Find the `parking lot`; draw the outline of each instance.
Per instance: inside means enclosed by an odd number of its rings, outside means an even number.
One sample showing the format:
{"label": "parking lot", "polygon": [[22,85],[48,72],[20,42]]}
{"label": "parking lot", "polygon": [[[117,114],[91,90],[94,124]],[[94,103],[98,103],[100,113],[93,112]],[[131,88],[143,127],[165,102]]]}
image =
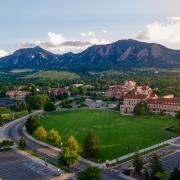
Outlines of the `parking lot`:
{"label": "parking lot", "polygon": [[163,158],[162,162],[163,166],[168,173],[172,172],[172,171],[175,167],[180,166],[180,152],[176,152],[176,153],[170,155],[164,158]]}
{"label": "parking lot", "polygon": [[3,151],[5,152],[0,152],[0,179],[11,180],[29,180],[33,179],[40,180],[50,179],[56,176],[57,176],[57,172],[52,171],[52,170],[44,165],[40,164],[37,162],[35,162],[30,159],[25,157],[20,154],[13,151]]}

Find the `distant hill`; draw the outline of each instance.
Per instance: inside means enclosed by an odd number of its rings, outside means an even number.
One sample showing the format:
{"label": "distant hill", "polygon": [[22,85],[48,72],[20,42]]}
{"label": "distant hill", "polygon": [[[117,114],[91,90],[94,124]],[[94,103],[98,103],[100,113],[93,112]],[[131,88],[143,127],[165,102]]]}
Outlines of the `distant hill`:
{"label": "distant hill", "polygon": [[45,50],[38,46],[33,48],[20,49],[16,51],[12,54],[6,57],[0,58],[0,66],[4,68],[21,68],[44,69],[59,69],[74,70],[78,71],[83,70],[95,70],[118,69],[123,69],[144,67],[167,68],[180,68],[180,50],[169,49],[161,45],[153,43],[146,43],[130,39],[128,40],[120,40],[111,44],[101,45],[94,45],[88,48],[82,52],[78,54],[68,53],[61,55],[57,55]]}

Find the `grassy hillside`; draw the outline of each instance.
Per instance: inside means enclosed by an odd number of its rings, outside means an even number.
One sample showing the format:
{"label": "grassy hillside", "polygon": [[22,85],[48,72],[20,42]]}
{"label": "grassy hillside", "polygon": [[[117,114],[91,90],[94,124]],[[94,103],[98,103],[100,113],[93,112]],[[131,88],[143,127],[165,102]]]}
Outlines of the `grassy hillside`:
{"label": "grassy hillside", "polygon": [[41,78],[48,79],[56,79],[60,80],[67,79],[69,80],[81,78],[75,73],[73,73],[65,71],[57,71],[53,70],[55,71],[40,71],[26,76],[25,78],[39,78],[43,79]]}

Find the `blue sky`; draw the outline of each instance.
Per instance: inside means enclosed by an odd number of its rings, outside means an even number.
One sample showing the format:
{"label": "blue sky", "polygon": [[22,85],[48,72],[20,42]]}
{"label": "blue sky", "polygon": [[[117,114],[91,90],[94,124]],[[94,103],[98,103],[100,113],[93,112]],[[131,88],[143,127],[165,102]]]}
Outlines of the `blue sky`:
{"label": "blue sky", "polygon": [[[133,38],[151,42],[152,41],[161,43],[172,48],[180,49],[180,37],[177,35],[169,41],[167,37],[172,37],[172,34],[180,34],[180,0],[95,0],[14,0],[0,0],[0,52],[5,51],[10,53],[16,49],[23,47],[30,47],[35,45],[39,45],[55,53],[62,53],[68,51],[78,52],[93,44],[100,44],[109,43],[120,39],[129,38]],[[163,29],[163,37],[159,37]]]}

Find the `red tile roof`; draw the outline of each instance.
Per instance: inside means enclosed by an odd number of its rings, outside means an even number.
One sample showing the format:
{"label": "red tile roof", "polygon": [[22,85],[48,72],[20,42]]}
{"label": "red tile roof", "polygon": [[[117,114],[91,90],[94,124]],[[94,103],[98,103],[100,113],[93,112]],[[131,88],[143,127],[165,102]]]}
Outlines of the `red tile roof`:
{"label": "red tile roof", "polygon": [[62,94],[66,92],[66,89],[62,88],[52,88],[51,87],[50,92],[60,94]]}
{"label": "red tile roof", "polygon": [[147,102],[149,104],[154,104],[165,105],[180,106],[180,98],[160,98],[156,99],[148,99]]}
{"label": "red tile roof", "polygon": [[130,93],[126,95],[125,98],[126,99],[137,99],[144,100],[148,98],[149,96],[150,95],[138,94]]}
{"label": "red tile roof", "polygon": [[149,86],[142,86],[142,90],[148,90],[149,88]]}

